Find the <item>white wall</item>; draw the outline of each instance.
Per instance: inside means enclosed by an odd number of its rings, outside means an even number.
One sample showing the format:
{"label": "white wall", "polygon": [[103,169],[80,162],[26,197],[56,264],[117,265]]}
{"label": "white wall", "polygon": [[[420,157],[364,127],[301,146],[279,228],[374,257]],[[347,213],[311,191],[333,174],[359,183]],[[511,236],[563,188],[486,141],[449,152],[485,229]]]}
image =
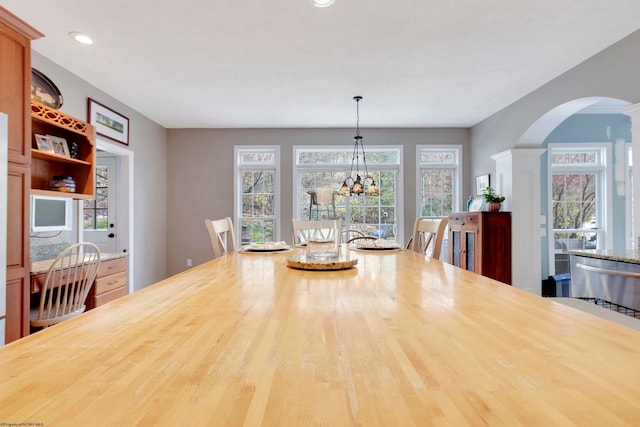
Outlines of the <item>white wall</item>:
{"label": "white wall", "polygon": [[[297,145],[342,145],[353,146],[354,129],[173,129],[168,131],[168,274],[174,274],[186,270],[186,259],[192,259],[195,266],[212,258],[210,242],[203,222],[205,218],[233,217],[233,178],[234,145],[279,145],[281,149],[281,239],[291,242],[292,192],[292,146]],[[468,174],[469,129],[361,129],[366,149],[377,144],[404,145],[404,217],[405,231],[404,242],[408,239],[415,218],[416,180],[416,144],[458,144],[463,146],[464,174]],[[470,185],[463,187],[462,196],[470,193]]]}
{"label": "white wall", "polygon": [[60,110],[80,119],[87,120],[87,98],[92,98],[130,119],[130,141],[128,147],[114,142],[113,143],[131,150],[135,153],[134,176],[133,219],[135,260],[136,266],[133,279],[136,290],[166,278],[167,199],[166,194],[167,172],[167,133],[166,129],[54,63],[36,52],[32,52],[32,66],[47,75],[62,92],[64,103]]}

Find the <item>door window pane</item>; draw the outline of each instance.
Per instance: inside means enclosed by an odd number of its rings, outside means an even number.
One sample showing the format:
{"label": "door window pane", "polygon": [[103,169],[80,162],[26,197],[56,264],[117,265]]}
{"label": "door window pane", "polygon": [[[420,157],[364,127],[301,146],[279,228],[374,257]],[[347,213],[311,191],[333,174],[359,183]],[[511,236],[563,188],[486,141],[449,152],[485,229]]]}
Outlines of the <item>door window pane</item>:
{"label": "door window pane", "polygon": [[108,196],[109,178],[109,167],[96,165],[96,198],[92,200],[85,200],[83,206],[83,226],[85,230],[106,230],[108,226],[108,218],[109,200]]}

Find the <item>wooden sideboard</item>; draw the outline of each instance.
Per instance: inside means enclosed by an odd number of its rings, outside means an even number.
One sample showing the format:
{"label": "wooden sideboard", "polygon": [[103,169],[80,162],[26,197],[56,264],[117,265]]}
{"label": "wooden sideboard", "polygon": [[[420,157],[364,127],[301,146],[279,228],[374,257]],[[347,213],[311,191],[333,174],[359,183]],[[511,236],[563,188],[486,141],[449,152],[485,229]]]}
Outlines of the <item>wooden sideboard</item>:
{"label": "wooden sideboard", "polygon": [[511,212],[459,212],[450,214],[449,222],[448,262],[461,268],[495,279],[504,283],[511,284]]}

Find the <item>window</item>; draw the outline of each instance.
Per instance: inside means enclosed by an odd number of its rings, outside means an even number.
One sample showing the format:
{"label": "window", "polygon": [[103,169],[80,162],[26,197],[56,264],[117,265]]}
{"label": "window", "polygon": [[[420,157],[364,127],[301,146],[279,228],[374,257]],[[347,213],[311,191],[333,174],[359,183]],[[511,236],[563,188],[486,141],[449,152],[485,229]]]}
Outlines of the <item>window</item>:
{"label": "window", "polygon": [[421,145],[416,147],[417,153],[417,198],[418,217],[444,217],[459,209],[461,174],[461,166],[462,146],[433,146]]}
{"label": "window", "polygon": [[[398,220],[401,216],[402,196],[401,170],[402,148],[398,146],[386,146],[384,147],[365,148],[369,174],[374,178],[380,189],[380,196],[369,196],[365,195],[346,197],[335,195],[335,203],[336,217],[343,219],[344,228],[362,230],[365,234],[393,240],[401,232]],[[327,217],[333,214],[329,211],[318,213],[312,210],[310,192],[320,187],[328,187],[337,191],[350,172],[353,150],[353,146],[323,147],[294,147],[294,218],[306,219]]]}
{"label": "window", "polygon": [[96,172],[95,199],[84,200],[83,207],[83,226],[84,230],[105,230],[108,228],[109,208],[109,167],[105,165],[96,165]]}
{"label": "window", "polygon": [[235,146],[235,163],[235,202],[236,210],[235,219],[236,235],[242,245],[254,242],[270,242],[279,240],[278,216],[279,196],[279,147],[270,146],[258,147],[251,147]]}
{"label": "window", "polygon": [[610,157],[610,144],[549,144],[548,158],[549,166],[549,215],[553,236],[550,243],[554,246],[550,252],[554,258],[552,262],[554,274],[569,273],[568,252],[573,249],[594,249],[604,247],[608,225],[607,220],[610,216],[606,209],[611,205],[607,191],[607,168]]}

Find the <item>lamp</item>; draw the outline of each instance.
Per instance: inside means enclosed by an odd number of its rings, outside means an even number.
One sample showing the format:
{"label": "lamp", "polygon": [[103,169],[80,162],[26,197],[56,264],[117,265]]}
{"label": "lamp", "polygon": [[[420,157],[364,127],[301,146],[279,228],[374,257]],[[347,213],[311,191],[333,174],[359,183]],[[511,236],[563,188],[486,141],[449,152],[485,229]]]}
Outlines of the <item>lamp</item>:
{"label": "lamp", "polygon": [[[339,194],[343,196],[359,195],[363,193],[370,196],[376,196],[380,194],[379,189],[374,179],[369,175],[366,161],[366,157],[363,144],[363,138],[360,134],[359,123],[359,103],[362,99],[362,96],[356,96],[352,99],[356,100],[357,111],[356,134],[354,138],[354,145],[351,166],[349,175],[344,181],[340,189]],[[362,157],[364,170],[360,170],[360,153]],[[364,172],[364,178],[360,177],[362,172]]]}

